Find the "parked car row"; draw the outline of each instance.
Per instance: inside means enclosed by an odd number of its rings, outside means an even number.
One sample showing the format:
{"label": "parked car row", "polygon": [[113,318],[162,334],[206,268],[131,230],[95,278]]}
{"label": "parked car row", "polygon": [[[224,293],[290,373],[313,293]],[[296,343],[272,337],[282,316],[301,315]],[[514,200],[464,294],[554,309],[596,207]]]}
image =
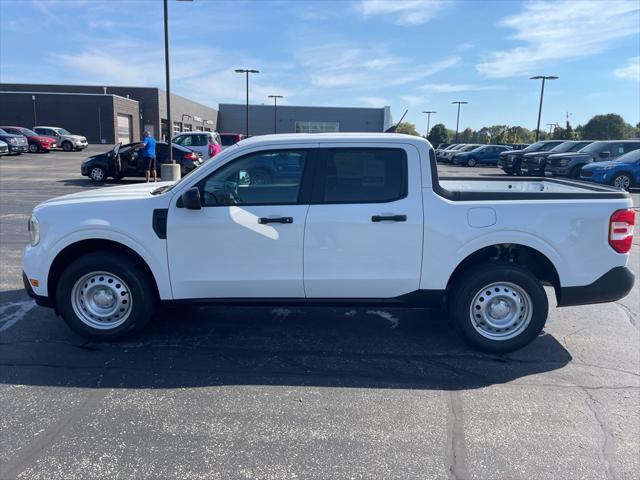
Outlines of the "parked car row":
{"label": "parked car row", "polygon": [[450,163],[456,165],[462,165],[472,167],[482,164],[487,165],[496,165],[499,159],[499,155],[503,152],[512,150],[512,146],[502,145],[466,144],[453,144],[441,149],[436,149],[436,157],[439,162],[444,163]]}
{"label": "parked car row", "polygon": [[32,129],[18,126],[0,126],[0,140],[7,144],[8,152],[9,155],[17,155],[28,152],[34,153],[41,152],[49,152],[53,149],[59,148],[66,151],[81,150],[87,147],[88,143],[85,137],[78,135],[73,135],[66,130],[59,127],[37,126]]}

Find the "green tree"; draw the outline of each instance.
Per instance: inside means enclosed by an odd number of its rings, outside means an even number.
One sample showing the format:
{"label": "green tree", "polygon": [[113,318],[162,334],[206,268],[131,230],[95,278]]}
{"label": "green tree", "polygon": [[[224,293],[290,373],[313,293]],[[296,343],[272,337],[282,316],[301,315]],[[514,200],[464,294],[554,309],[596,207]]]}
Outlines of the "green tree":
{"label": "green tree", "polygon": [[409,135],[420,136],[414,124],[407,122],[402,122],[397,125],[396,133],[408,134]]}
{"label": "green tree", "polygon": [[567,120],[565,128],[557,126],[554,130],[552,135],[552,139],[557,140],[571,140],[575,139],[575,135],[573,129]]}
{"label": "green tree", "polygon": [[597,115],[591,118],[583,127],[582,138],[593,140],[599,140],[622,139],[627,135],[631,127],[624,120],[621,116],[617,114],[610,113],[605,115]]}
{"label": "green tree", "polygon": [[433,126],[430,131],[427,137],[428,141],[436,148],[440,143],[449,143],[451,138],[449,132],[446,128],[444,124],[438,123]]}
{"label": "green tree", "polygon": [[462,143],[475,143],[476,141],[476,132],[472,129],[467,127],[464,131],[459,134],[459,138]]}

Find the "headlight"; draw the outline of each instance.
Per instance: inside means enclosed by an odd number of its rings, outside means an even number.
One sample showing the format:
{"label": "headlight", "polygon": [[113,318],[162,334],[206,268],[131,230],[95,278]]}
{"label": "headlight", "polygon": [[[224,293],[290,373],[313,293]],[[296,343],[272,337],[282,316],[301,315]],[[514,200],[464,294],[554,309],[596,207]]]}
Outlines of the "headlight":
{"label": "headlight", "polygon": [[8,143],[12,144],[13,145],[17,144],[17,139],[15,138],[8,138]]}
{"label": "headlight", "polygon": [[32,214],[29,220],[28,225],[28,229],[30,237],[30,242],[31,246],[35,246],[39,243],[40,239],[40,227],[39,222],[36,217]]}

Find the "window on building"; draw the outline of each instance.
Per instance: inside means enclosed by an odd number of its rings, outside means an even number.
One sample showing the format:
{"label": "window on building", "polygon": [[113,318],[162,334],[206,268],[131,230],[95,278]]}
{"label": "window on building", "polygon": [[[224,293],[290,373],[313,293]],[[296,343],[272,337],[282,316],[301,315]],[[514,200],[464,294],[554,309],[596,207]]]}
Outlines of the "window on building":
{"label": "window on building", "polygon": [[190,124],[185,123],[183,126],[183,131],[186,132],[191,132],[192,130],[192,125]]}
{"label": "window on building", "polygon": [[173,136],[183,131],[182,124],[182,122],[173,122],[173,132],[172,136]]}
{"label": "window on building", "polygon": [[335,149],[331,151],[327,160],[325,182],[324,199],[325,203],[369,203],[390,202],[403,198],[406,194],[406,157],[404,151],[400,149],[357,149]]}
{"label": "window on building", "polygon": [[339,132],[339,122],[327,122],[305,121],[295,121],[295,133],[312,133]]}

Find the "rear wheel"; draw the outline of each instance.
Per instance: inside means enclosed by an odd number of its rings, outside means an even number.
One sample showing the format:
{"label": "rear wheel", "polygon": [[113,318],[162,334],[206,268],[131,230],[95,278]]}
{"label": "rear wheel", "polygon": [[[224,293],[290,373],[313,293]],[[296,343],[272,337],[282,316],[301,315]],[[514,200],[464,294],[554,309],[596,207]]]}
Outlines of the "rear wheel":
{"label": "rear wheel", "polygon": [[464,272],[453,285],[449,299],[449,313],[451,321],[473,347],[488,353],[507,353],[527,345],[538,336],[545,324],[548,313],[548,302],[546,294],[540,282],[527,270],[517,265],[498,262],[490,262],[482,264]]}
{"label": "rear wheel", "polygon": [[124,255],[114,252],[94,252],[78,258],[61,274],[56,291],[56,302],[61,315],[65,321],[76,333],[91,339],[107,340],[114,339],[133,332],[143,327],[152,317],[156,301],[154,292],[150,288],[153,280],[141,267]]}
{"label": "rear wheel", "polygon": [[104,168],[97,166],[93,166],[95,167],[91,167],[91,169],[89,173],[89,176],[91,180],[97,183],[103,183],[106,179],[107,177],[106,172]]}
{"label": "rear wheel", "polygon": [[627,173],[625,172],[615,175],[612,180],[612,185],[615,187],[620,188],[628,191],[632,184],[632,177]]}
{"label": "rear wheel", "polygon": [[578,165],[580,166],[573,167],[569,173],[569,177],[573,179],[579,179],[580,177],[580,173],[582,166],[583,165]]}

